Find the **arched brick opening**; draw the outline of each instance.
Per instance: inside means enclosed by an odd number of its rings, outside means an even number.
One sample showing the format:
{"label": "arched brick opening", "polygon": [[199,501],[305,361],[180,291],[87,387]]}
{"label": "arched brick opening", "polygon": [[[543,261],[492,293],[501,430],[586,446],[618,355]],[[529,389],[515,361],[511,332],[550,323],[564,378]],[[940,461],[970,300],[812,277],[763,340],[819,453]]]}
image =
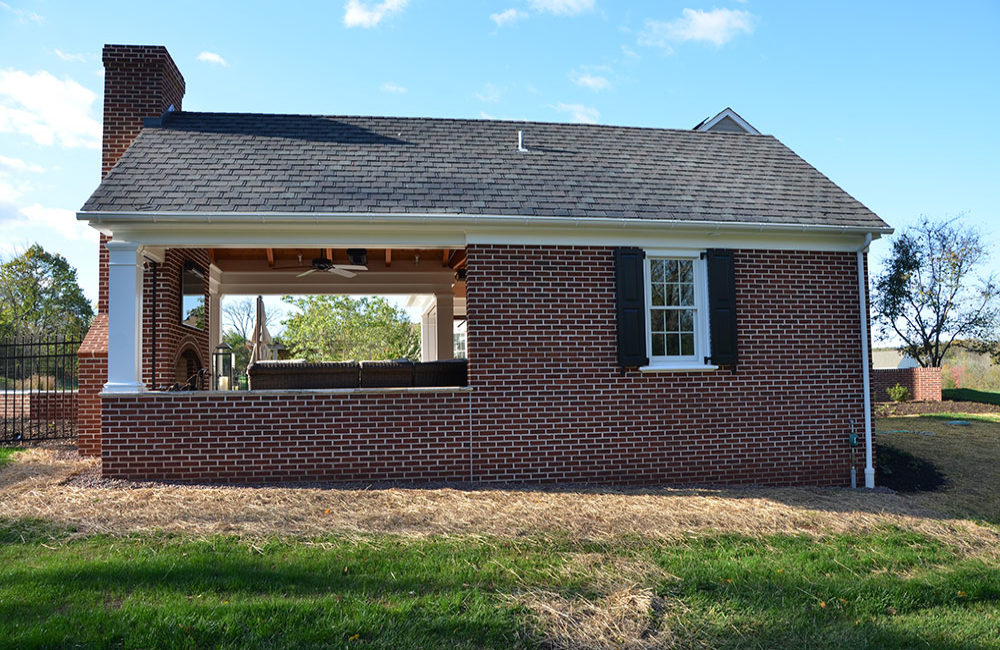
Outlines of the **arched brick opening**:
{"label": "arched brick opening", "polygon": [[197,376],[200,370],[207,368],[206,360],[202,359],[198,346],[192,341],[188,341],[180,346],[174,360],[174,381],[181,386],[193,381],[193,388],[200,390],[207,389],[207,381],[202,377]]}

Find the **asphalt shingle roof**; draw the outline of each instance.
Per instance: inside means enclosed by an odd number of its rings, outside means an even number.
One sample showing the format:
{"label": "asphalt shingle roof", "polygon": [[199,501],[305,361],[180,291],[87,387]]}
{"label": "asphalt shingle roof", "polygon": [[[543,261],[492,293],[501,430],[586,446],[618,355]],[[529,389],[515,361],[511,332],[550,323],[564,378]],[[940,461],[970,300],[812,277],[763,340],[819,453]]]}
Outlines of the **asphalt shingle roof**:
{"label": "asphalt shingle roof", "polygon": [[[84,205],[83,211],[130,212],[295,212],[428,213],[596,217],[773,223],[888,228],[882,220],[772,136],[572,124],[411,118],[347,117],[180,112],[169,114],[158,128],[147,126]],[[527,152],[517,151],[517,130],[524,130]]]}

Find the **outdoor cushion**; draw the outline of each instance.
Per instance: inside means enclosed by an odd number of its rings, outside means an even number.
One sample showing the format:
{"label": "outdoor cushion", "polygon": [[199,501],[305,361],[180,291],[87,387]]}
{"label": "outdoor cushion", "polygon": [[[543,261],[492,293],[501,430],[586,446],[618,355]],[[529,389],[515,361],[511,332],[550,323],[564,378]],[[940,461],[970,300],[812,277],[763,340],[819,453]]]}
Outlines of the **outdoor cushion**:
{"label": "outdoor cushion", "polygon": [[361,387],[412,387],[414,383],[414,363],[408,360],[397,360],[395,361],[362,361],[360,365],[361,371]]}
{"label": "outdoor cushion", "polygon": [[358,388],[360,381],[360,364],[353,361],[308,363],[300,361],[258,361],[247,368],[250,390],[285,389],[309,389]]}
{"label": "outdoor cushion", "polygon": [[467,386],[467,359],[451,359],[416,363],[414,370],[414,385],[420,387],[447,386]]}

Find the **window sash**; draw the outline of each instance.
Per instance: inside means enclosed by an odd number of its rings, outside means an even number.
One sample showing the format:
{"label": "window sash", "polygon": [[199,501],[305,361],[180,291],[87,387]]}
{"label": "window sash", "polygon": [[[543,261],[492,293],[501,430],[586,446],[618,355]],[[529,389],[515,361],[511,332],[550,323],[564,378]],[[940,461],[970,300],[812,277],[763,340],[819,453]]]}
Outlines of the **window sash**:
{"label": "window sash", "polygon": [[[647,251],[644,280],[646,296],[646,346],[651,365],[678,363],[702,363],[707,354],[708,329],[707,318],[707,275],[700,251]],[[673,304],[653,305],[653,265],[660,260],[692,261],[693,283],[693,300],[691,305]],[[691,314],[689,328],[681,324],[682,315],[678,314],[676,328],[669,321],[669,312],[687,312]],[[663,329],[659,329],[660,319],[656,312],[663,313]],[[666,285],[680,286],[687,283],[673,282]],[[676,347],[668,341],[672,337],[676,337]],[[690,342],[684,341],[683,336],[690,336]],[[683,354],[685,348],[690,350],[690,354]],[[675,349],[678,354],[666,354]],[[665,294],[664,303],[671,297]]]}

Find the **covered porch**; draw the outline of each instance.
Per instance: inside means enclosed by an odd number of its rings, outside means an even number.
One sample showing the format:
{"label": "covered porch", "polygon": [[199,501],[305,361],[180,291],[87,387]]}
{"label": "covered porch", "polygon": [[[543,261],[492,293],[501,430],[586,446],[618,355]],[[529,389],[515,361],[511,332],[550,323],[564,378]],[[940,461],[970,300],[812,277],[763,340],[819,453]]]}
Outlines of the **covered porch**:
{"label": "covered porch", "polygon": [[112,394],[183,389],[216,391],[237,389],[240,383],[225,375],[214,353],[223,339],[223,299],[228,295],[288,296],[295,295],[401,296],[420,311],[421,356],[418,360],[354,359],[325,363],[261,360],[251,366],[249,390],[308,389],[405,388],[466,385],[464,361],[454,360],[456,346],[455,333],[465,330],[465,248],[335,246],[158,246],[114,239],[109,242],[109,331],[108,374],[102,392]]}

